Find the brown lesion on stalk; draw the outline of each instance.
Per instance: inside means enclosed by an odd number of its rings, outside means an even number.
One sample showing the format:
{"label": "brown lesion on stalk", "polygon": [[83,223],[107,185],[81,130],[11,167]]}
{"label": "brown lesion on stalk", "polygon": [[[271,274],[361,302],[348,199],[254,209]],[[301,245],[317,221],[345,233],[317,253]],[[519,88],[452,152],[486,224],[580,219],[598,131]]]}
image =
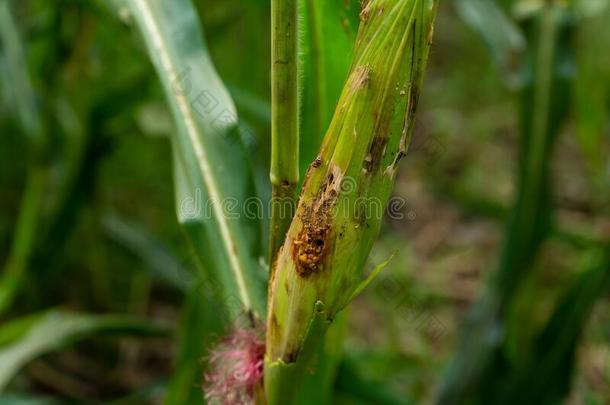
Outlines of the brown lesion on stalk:
{"label": "brown lesion on stalk", "polygon": [[405,126],[410,126],[415,118],[416,110],[418,103],[420,94],[419,93],[419,88],[414,85],[411,89],[409,96],[409,98]]}
{"label": "brown lesion on stalk", "polygon": [[297,182],[289,180],[290,179],[281,179],[279,185],[282,189],[289,191],[296,189],[297,183]]}
{"label": "brown lesion on stalk", "polygon": [[350,80],[350,85],[352,90],[356,91],[365,88],[369,84],[372,72],[370,66],[358,66],[351,75]]}
{"label": "brown lesion on stalk", "polygon": [[396,172],[396,170],[401,159],[406,156],[408,145],[410,140],[409,136],[415,119],[416,109],[419,99],[420,94],[418,86],[412,85],[409,92],[409,97],[403,127],[398,151],[391,165],[386,168],[386,175],[393,177]]}
{"label": "brown lesion on stalk", "polygon": [[310,202],[304,204],[300,209],[298,214],[302,224],[302,228],[297,236],[292,242],[292,256],[297,274],[302,277],[307,277],[312,274],[321,272],[323,269],[323,263],[330,249],[332,238],[331,214],[337,198],[340,181],[331,168],[316,197]]}
{"label": "brown lesion on stalk", "polygon": [[409,99],[407,108],[407,112],[403,126],[403,131],[400,142],[400,146],[399,153],[400,157],[405,156],[407,151],[409,140],[409,136],[412,132],[412,128],[414,124],[417,106],[419,101],[420,93],[418,86],[414,85],[411,88],[409,95]]}
{"label": "brown lesion on stalk", "polygon": [[[366,23],[369,19],[370,16],[373,11],[373,3],[375,3],[371,0],[361,0],[361,8],[360,19],[362,23]],[[385,9],[385,5],[382,5],[377,7],[375,11],[380,15],[384,13]]]}
{"label": "brown lesion on stalk", "polygon": [[374,137],[369,148],[369,150],[364,160],[363,164],[363,168],[366,174],[370,174],[379,168],[382,159],[385,153],[386,148],[388,141],[388,137],[382,133],[380,133]]}
{"label": "brown lesion on stalk", "polygon": [[375,129],[375,133],[368,148],[367,154],[365,156],[362,168],[364,174],[370,174],[376,172],[379,168],[383,159],[384,159],[389,140],[389,136],[391,117],[394,110],[393,110],[375,112],[374,117],[376,123]]}
{"label": "brown lesion on stalk", "polygon": [[365,23],[368,19],[371,11],[372,6],[370,0],[361,0],[361,11],[360,16],[361,22]]}

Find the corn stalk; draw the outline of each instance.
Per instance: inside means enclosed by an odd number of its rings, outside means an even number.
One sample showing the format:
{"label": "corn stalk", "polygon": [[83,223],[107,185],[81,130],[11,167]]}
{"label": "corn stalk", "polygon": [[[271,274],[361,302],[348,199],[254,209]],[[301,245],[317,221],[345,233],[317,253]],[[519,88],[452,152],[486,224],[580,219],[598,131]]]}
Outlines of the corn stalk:
{"label": "corn stalk", "polygon": [[269,404],[288,403],[330,323],[368,283],[377,271],[363,281],[363,268],[380,227],[382,212],[389,198],[400,159],[405,155],[413,128],[415,115],[432,38],[432,27],[437,3],[432,0],[371,0],[363,6],[352,67],[319,154],[308,170],[295,215],[270,277],[265,368],[265,389]]}
{"label": "corn stalk", "polygon": [[299,137],[298,102],[297,46],[298,39],[297,32],[297,0],[274,0],[271,2],[272,28],[272,144],[270,177],[272,186],[272,202],[270,232],[270,266],[274,263],[277,252],[281,246],[293,216],[296,204],[296,190],[299,174]]}

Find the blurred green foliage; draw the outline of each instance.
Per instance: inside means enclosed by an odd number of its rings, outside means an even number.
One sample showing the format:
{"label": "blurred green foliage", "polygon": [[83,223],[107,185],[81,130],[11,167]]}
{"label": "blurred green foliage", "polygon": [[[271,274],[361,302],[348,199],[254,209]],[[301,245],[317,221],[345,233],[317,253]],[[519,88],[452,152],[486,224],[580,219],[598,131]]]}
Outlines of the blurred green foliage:
{"label": "blurred green foliage", "polygon": [[[394,194],[407,202],[402,220],[388,219],[370,262],[393,261],[350,310],[344,356],[334,388],[336,403],[557,403],[567,396],[574,403],[604,404],[610,397],[609,263],[610,219],[610,58],[610,8],[607,1],[579,0],[574,2],[459,0],[442,3],[418,127]],[[0,1],[0,267],[0,403],[130,402],[200,403],[204,360],[209,347],[220,338],[227,321],[200,268],[216,269],[222,249],[214,227],[200,222],[186,234],[176,219],[175,174],[170,139],[177,140],[171,104],[171,80],[156,73],[137,23],[124,4],[114,8],[104,1],[56,0]],[[202,26],[210,58],[222,81],[213,85],[228,89],[226,103],[235,105],[239,123],[232,135],[245,147],[244,158],[231,157],[229,170],[252,173],[250,184],[221,181],[223,187],[237,187],[266,201],[269,197],[269,2],[261,0],[232,1],[193,0],[198,17],[192,27]],[[312,161],[347,73],[359,13],[357,2],[302,1],[302,166]],[[252,232],[238,236],[250,240],[247,263],[265,276],[266,217],[260,223],[243,225]],[[206,52],[198,38],[188,37],[184,52]],[[214,157],[220,165],[227,157],[220,146]]]}

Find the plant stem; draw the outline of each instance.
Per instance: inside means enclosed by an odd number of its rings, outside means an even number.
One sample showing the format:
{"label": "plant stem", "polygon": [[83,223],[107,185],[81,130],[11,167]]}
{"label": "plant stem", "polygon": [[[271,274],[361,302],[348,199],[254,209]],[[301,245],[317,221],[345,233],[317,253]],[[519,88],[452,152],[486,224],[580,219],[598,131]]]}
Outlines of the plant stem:
{"label": "plant stem", "polygon": [[308,170],[296,212],[270,279],[264,383],[268,404],[291,403],[331,323],[371,279],[364,280],[363,269],[381,225],[382,213],[389,199],[400,159],[405,154],[412,133],[416,111],[431,43],[432,28],[437,2],[430,0],[371,0],[362,12],[352,67],[318,157]]}
{"label": "plant stem", "polygon": [[324,69],[325,64],[321,41],[322,37],[321,18],[321,4],[314,0],[306,0],[307,20],[309,24],[310,38],[310,51],[312,60],[311,69],[311,81],[314,98],[317,102],[313,111],[314,133],[306,135],[311,136],[315,135],[317,140],[321,140],[326,124],[325,122],[326,114],[330,114],[329,107],[327,101],[327,94],[326,75]]}
{"label": "plant stem", "polygon": [[277,253],[283,242],[296,208],[296,189],[299,175],[298,168],[299,137],[298,118],[297,30],[297,0],[271,0],[272,38],[272,142],[270,179],[272,184],[272,196],[270,230],[270,264],[272,268]]}

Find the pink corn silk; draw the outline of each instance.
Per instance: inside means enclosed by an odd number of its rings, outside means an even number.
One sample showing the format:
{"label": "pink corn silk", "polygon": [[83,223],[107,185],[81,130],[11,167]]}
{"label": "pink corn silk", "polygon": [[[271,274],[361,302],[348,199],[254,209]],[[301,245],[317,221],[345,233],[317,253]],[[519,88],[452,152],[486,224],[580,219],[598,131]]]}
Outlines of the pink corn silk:
{"label": "pink corn silk", "polygon": [[237,328],[212,350],[208,359],[208,370],[204,376],[205,380],[204,389],[206,400],[212,403],[219,403],[227,405],[253,404],[254,388],[261,382],[263,375],[265,344],[260,332],[253,328],[247,329]]}

